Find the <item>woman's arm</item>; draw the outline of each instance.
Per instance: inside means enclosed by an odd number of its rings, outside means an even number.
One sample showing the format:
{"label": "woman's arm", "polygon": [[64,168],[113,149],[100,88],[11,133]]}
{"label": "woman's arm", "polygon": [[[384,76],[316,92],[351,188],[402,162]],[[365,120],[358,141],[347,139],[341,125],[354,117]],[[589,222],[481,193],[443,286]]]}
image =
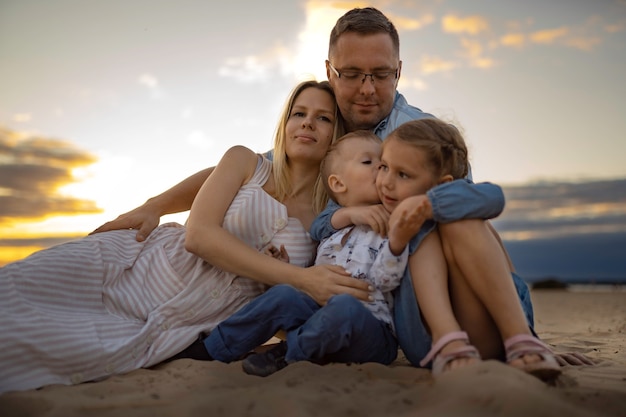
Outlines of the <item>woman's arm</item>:
{"label": "woman's arm", "polygon": [[247,148],[239,146],[229,149],[201,188],[193,203],[188,221],[185,245],[188,250],[215,266],[240,276],[247,277],[268,285],[289,284],[306,292],[323,305],[333,295],[341,293],[349,293],[360,299],[368,299],[367,283],[352,278],[343,268],[327,266],[319,266],[308,268],[303,268],[283,262],[259,252],[242,241],[222,227],[223,220],[228,209],[239,190],[253,175],[257,165],[258,156]]}
{"label": "woman's arm", "polygon": [[159,225],[160,217],[166,214],[176,213],[186,211],[190,209],[194,199],[202,185],[212,172],[214,168],[210,167],[194,174],[163,193],[149,199],[142,205],[130,211],[119,216],[114,220],[106,223],[94,230],[91,234],[113,230],[124,229],[138,229],[136,236],[137,241],[143,241]]}

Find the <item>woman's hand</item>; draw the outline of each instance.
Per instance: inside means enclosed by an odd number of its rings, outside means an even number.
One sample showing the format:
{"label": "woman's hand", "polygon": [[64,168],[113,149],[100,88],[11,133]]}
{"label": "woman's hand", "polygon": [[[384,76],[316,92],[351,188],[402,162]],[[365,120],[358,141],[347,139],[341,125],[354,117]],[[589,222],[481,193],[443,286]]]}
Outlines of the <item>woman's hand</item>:
{"label": "woman's hand", "polygon": [[160,219],[160,212],[156,206],[151,205],[149,201],[144,204],[130,211],[119,216],[114,220],[105,223],[90,233],[91,234],[115,230],[126,229],[137,229],[136,240],[140,242],[144,241],[151,232],[159,225]]}
{"label": "woman's hand", "polygon": [[301,275],[296,282],[298,288],[306,293],[314,299],[319,305],[325,305],[332,296],[340,294],[350,294],[362,301],[371,301],[370,292],[374,290],[367,282],[351,277],[350,273],[340,266],[332,265],[317,265],[308,268],[304,268]]}

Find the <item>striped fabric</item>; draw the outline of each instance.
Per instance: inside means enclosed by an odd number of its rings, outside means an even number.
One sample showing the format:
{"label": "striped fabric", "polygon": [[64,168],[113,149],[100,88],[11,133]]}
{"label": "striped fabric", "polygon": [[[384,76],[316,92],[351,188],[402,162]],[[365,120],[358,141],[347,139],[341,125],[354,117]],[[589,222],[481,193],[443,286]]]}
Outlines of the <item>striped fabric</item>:
{"label": "striped fabric", "polygon": [[[156,364],[180,351],[191,343],[201,331],[208,331],[264,290],[263,286],[255,281],[225,272],[189,253],[184,249],[185,227],[169,222],[156,228],[145,242],[136,242],[134,230],[121,230],[98,234],[44,250],[0,269],[0,392],[35,388],[50,384],[71,384],[100,379]],[[291,263],[308,267],[314,258],[315,244],[297,219],[288,217],[286,207],[272,198],[261,187],[271,175],[271,162],[261,157],[255,176],[238,193],[225,217],[224,227],[253,247],[262,250],[269,244],[287,247]]]}

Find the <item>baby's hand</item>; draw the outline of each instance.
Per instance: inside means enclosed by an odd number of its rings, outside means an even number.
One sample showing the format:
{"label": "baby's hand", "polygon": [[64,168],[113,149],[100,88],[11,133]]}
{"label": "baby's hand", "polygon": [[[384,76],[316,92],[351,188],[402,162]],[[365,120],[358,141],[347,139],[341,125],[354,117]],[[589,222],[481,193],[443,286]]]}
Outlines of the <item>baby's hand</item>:
{"label": "baby's hand", "polygon": [[289,257],[284,245],[281,245],[280,249],[276,248],[274,245],[270,245],[264,249],[264,253],[274,258],[284,262],[289,263]]}
{"label": "baby's hand", "polygon": [[345,215],[349,217],[349,224],[358,225],[369,225],[374,231],[382,236],[386,236],[388,229],[389,214],[381,203],[375,205],[346,207],[339,210],[345,210]]}

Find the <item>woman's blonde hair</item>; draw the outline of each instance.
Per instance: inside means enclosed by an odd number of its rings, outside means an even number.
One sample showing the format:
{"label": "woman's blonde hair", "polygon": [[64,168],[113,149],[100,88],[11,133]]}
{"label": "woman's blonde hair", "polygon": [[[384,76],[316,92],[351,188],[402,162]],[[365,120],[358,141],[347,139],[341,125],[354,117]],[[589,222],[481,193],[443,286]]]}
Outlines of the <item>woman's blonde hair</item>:
{"label": "woman's blonde hair", "polygon": [[[326,92],[335,100],[335,95],[328,81],[320,81],[310,80],[302,82],[296,86],[288,97],[279,120],[275,135],[273,157],[276,198],[281,201],[292,195],[292,184],[287,167],[289,163],[286,153],[286,126],[292,110],[295,101],[302,91],[312,87]],[[313,208],[315,213],[321,212],[325,207],[328,201],[328,197],[320,175],[318,175],[313,192]],[[342,135],[344,131],[343,123],[339,114],[337,106],[335,104],[335,119],[333,136],[331,143],[334,143],[336,139]]]}

